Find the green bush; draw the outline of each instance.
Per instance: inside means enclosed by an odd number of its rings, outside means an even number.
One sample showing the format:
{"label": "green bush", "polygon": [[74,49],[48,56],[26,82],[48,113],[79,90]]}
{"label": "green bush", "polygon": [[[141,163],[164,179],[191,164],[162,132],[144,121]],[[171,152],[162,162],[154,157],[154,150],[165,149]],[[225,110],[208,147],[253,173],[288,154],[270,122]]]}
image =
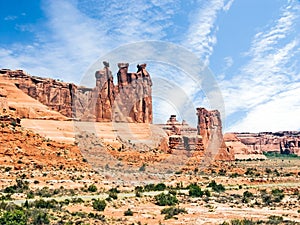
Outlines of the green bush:
{"label": "green bush", "polygon": [[274,189],[273,188],[272,193],[274,200],[274,202],[281,202],[281,201],[284,197],[284,195],[283,190],[278,189]]}
{"label": "green bush", "polygon": [[224,192],[225,191],[225,187],[221,184],[217,184],[214,180],[210,182],[208,186],[209,187],[211,187],[213,191],[218,192]]}
{"label": "green bush", "polygon": [[133,216],[133,211],[132,213],[131,209],[129,209],[124,212],[124,216]]}
{"label": "green bush", "polygon": [[189,190],[189,196],[194,197],[201,197],[205,194],[204,193],[201,189],[197,184],[191,184],[188,186]]}
{"label": "green bush", "polygon": [[284,195],[283,190],[278,189],[274,189],[270,192],[272,193],[269,193],[265,190],[261,190],[261,192],[260,192],[262,200],[265,204],[270,205],[275,202],[276,203],[281,202],[281,201],[284,197]]}
{"label": "green bush", "polygon": [[172,218],[176,215],[183,213],[187,213],[187,212],[184,208],[174,207],[167,207],[169,208],[165,208],[161,210],[161,214],[166,214],[164,218],[166,220]]}
{"label": "green bush", "polygon": [[106,207],[106,203],[105,200],[101,200],[97,199],[98,200],[94,200],[92,204],[93,208],[98,211],[104,211],[105,207]]}
{"label": "green bush", "polygon": [[168,193],[168,194],[161,193],[161,194],[155,196],[156,204],[160,206],[166,206],[166,205],[170,206],[174,205],[178,203],[178,198],[177,200],[176,196],[172,195]]}
{"label": "green bush", "polygon": [[106,199],[110,200],[113,199],[117,199],[118,197],[117,193],[113,192],[109,192],[109,197]]}
{"label": "green bush", "polygon": [[139,168],[140,173],[141,172],[144,172],[146,170],[146,166],[148,165],[144,164]]}
{"label": "green bush", "polygon": [[30,224],[36,225],[49,224],[50,224],[50,219],[49,221],[48,214],[46,212],[40,211],[33,211],[32,214],[32,218],[31,218],[32,220]]}
{"label": "green bush", "polygon": [[36,208],[51,209],[59,208],[59,205],[57,201],[53,199],[53,200],[46,201],[42,199],[41,199],[34,201],[35,202],[29,204],[30,206],[34,206]]}
{"label": "green bush", "polygon": [[157,183],[159,184],[155,185],[154,191],[164,191],[166,189],[166,185],[163,183]]}
{"label": "green bush", "polygon": [[89,192],[96,192],[97,191],[97,187],[93,184],[89,186],[88,189]]}
{"label": "green bush", "polygon": [[25,212],[21,210],[14,210],[12,211],[8,211],[4,212],[4,213],[0,218],[0,225],[27,225],[28,219],[28,218]]}
{"label": "green bush", "polygon": [[16,179],[16,183],[18,184],[15,185],[6,187],[4,190],[5,193],[23,193],[24,191],[29,189],[29,185],[27,184],[30,184],[26,181],[24,181],[20,179]]}

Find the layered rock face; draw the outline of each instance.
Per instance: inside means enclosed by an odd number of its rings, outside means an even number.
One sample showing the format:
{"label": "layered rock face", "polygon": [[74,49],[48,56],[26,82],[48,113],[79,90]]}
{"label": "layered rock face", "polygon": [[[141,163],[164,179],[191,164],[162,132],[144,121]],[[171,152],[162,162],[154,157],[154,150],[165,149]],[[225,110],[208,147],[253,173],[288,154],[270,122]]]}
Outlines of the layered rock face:
{"label": "layered rock face", "polygon": [[73,118],[83,121],[112,122],[110,121],[122,122],[152,123],[152,83],[150,75],[146,69],[146,64],[138,65],[138,69],[136,73],[128,73],[128,63],[118,63],[119,69],[117,76],[119,81],[114,85],[112,72],[110,71],[108,62],[104,62],[104,68],[95,72],[96,82],[95,88],[78,87],[74,84],[62,82],[52,79],[47,78],[35,77],[26,74],[21,70],[12,71],[10,70],[1,70],[0,73],[12,80],[18,88],[31,97],[46,105],[51,110],[59,112],[66,117]]}
{"label": "layered rock face", "polygon": [[300,131],[282,131],[280,132],[271,132],[249,133],[235,133],[236,137],[246,146],[247,146],[250,151],[255,153],[272,152],[276,152],[284,154],[295,154],[300,155]]}
{"label": "layered rock face", "polygon": [[[76,86],[73,84],[61,82],[53,79],[36,77],[25,74],[22,70],[18,70],[14,71],[6,71],[6,75],[7,75],[14,81],[16,86],[25,93],[31,97],[37,100],[43,104],[47,106],[52,110],[59,112],[65,116],[72,117],[72,93],[76,90]],[[4,71],[0,72],[4,74]]]}
{"label": "layered rock face", "polygon": [[252,148],[252,146],[247,145],[243,143],[239,137],[234,133],[227,133],[225,134],[224,135],[224,140],[227,147],[234,151],[235,159],[245,160],[248,159],[266,159],[266,156],[262,154],[263,152],[258,149]]}
{"label": "layered rock face", "polygon": [[197,108],[198,123],[197,127],[198,133],[202,138],[203,146],[209,156],[213,157],[217,160],[234,160],[234,153],[231,149],[226,147],[223,137],[222,130],[222,124],[220,114],[218,110],[213,110],[209,111],[204,108]]}
{"label": "layered rock face", "polygon": [[114,121],[119,122],[129,122],[148,123],[152,123],[152,83],[150,75],[146,69],[146,64],[138,65],[138,69],[136,73],[128,73],[128,63],[118,63],[119,70],[117,75],[118,79],[118,83],[115,89],[115,102],[113,110],[114,114]]}
{"label": "layered rock face", "polygon": [[234,153],[231,148],[227,148],[223,139],[222,129],[222,125],[220,117],[220,113],[216,110],[209,111],[204,108],[197,108],[198,123],[197,128],[192,128],[184,121],[181,123],[176,120],[176,115],[171,115],[170,119],[167,122],[162,128],[165,130],[169,137],[169,152],[172,152],[174,150],[181,150],[194,151],[193,155],[197,156],[210,158],[216,160],[234,160]]}
{"label": "layered rock face", "polygon": [[162,127],[166,132],[169,137],[169,150],[170,154],[173,150],[177,150],[198,151],[204,151],[204,147],[202,141],[201,135],[197,135],[197,129],[191,127],[184,121],[180,123],[176,118],[176,115],[171,115],[169,119],[166,124]]}
{"label": "layered rock face", "polygon": [[[13,78],[8,75],[9,70],[0,70],[1,75],[0,76],[0,109],[1,107],[0,114],[5,116],[10,115],[20,118],[37,119],[50,120],[48,119],[55,120],[68,120],[68,118],[64,116],[60,113],[51,109],[37,100],[31,97],[18,88],[17,87],[21,78]],[[23,74],[23,71],[11,71],[15,74]]]}

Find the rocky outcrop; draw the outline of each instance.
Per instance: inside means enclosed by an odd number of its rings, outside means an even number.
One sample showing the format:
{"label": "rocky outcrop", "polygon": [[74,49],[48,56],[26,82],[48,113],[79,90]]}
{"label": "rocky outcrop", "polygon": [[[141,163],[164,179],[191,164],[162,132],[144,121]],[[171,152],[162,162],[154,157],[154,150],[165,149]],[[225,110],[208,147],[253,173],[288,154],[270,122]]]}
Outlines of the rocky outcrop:
{"label": "rocky outcrop", "polygon": [[118,63],[119,70],[117,75],[118,81],[115,91],[115,102],[113,110],[114,114],[114,121],[119,122],[129,122],[148,123],[152,123],[152,83],[150,75],[146,69],[146,64],[137,65],[138,69],[136,73],[128,73],[128,63]]}
{"label": "rocky outcrop", "polygon": [[[62,170],[72,168],[83,170],[86,170],[92,167],[88,163],[84,162],[82,154],[77,146],[70,144],[59,143],[43,137],[38,134],[26,129],[23,127],[16,126],[15,124],[6,124],[1,121],[4,117],[0,117],[1,130],[0,141],[0,161],[1,165],[9,166],[17,170],[22,169],[49,169],[54,168],[58,170]],[[19,119],[11,115],[9,118],[12,121],[18,121]],[[4,118],[7,122],[7,117]]]}
{"label": "rocky outcrop", "polygon": [[[35,99],[26,94],[21,90],[17,86],[21,78],[13,78],[8,75],[8,72],[16,72],[12,74],[23,74],[23,71],[12,71],[4,70],[5,73],[3,75],[3,70],[0,70],[1,75],[0,76],[0,114],[4,115],[12,115],[19,118],[37,119],[41,119],[66,120],[68,119],[60,113],[56,111],[52,110],[48,107]],[[28,77],[24,74],[24,79]]]}
{"label": "rocky outcrop", "polygon": [[[95,88],[79,87],[73,84],[62,82],[54,79],[37,77],[31,76],[20,70],[13,71],[5,69],[0,70],[0,74],[7,77],[14,82],[17,87],[29,96],[45,105],[50,109],[58,112],[67,117],[78,119],[84,121],[111,122],[111,121],[120,122],[152,123],[152,95],[151,90],[152,83],[150,75],[146,69],[146,64],[137,65],[138,69],[136,73],[128,73],[128,63],[118,63],[119,69],[117,76],[118,80],[116,86],[114,84],[112,72],[110,71],[108,62],[104,62],[104,68],[95,72],[96,84]],[[0,91],[0,97],[3,95]]]}
{"label": "rocky outcrop", "polygon": [[234,160],[234,152],[229,148],[227,148],[223,139],[222,128],[222,124],[220,114],[218,110],[213,110],[209,111],[204,108],[197,108],[198,123],[197,127],[198,133],[201,136],[203,145],[207,155],[208,155],[216,160]]}
{"label": "rocky outcrop", "polygon": [[250,152],[258,153],[269,152],[276,152],[284,154],[295,154],[300,155],[300,131],[281,131],[279,132],[271,132],[249,133],[234,133],[239,140],[246,146],[247,146]]}
{"label": "rocky outcrop", "polygon": [[76,85],[69,83],[61,82],[54,79],[37,77],[26,74],[21,70],[17,70],[15,71],[7,71],[6,74],[14,81],[16,86],[25,93],[31,97],[37,100],[43,104],[47,106],[52,110],[59,112],[65,116],[72,117],[72,94],[76,89]]}
{"label": "rocky outcrop", "polygon": [[263,152],[258,149],[254,149],[248,145],[244,144],[238,136],[234,133],[225,133],[224,135],[224,139],[226,146],[234,152],[235,158],[236,159],[242,160],[251,159],[266,159],[266,156],[261,153]]}
{"label": "rocky outcrop", "polygon": [[169,119],[166,124],[161,127],[165,130],[169,137],[169,152],[171,153],[175,150],[183,150],[191,152],[193,156],[198,157],[206,157],[206,161],[211,161],[207,159],[209,158],[212,160],[234,160],[234,154],[232,149],[226,147],[225,143],[223,139],[222,129],[222,125],[220,117],[220,113],[216,110],[209,111],[204,108],[197,108],[198,123],[197,128],[193,128],[188,125],[185,121],[181,122],[177,122],[176,115],[171,115]]}
{"label": "rocky outcrop", "polygon": [[201,136],[197,135],[197,129],[195,128],[190,127],[185,121],[181,122],[177,121],[176,116],[177,115],[171,115],[169,119],[166,124],[161,127],[165,130],[165,131],[169,137],[169,153],[172,153],[174,149],[175,150],[199,151],[203,151],[204,149]]}

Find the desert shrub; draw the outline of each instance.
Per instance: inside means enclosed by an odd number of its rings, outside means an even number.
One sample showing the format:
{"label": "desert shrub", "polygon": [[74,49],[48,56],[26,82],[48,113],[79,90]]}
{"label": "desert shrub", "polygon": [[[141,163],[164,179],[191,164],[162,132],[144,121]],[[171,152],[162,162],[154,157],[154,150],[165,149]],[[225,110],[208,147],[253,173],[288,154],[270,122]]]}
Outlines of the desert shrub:
{"label": "desert shrub", "polygon": [[132,209],[129,209],[124,212],[124,216],[133,216],[133,211],[130,210]]}
{"label": "desert shrub", "polygon": [[243,194],[243,198],[244,197],[250,198],[254,196],[253,195],[251,192],[247,191],[246,190]]}
{"label": "desert shrub", "polygon": [[57,201],[53,199],[53,200],[46,201],[42,199],[38,199],[40,200],[36,200],[32,203],[30,203],[30,206],[35,206],[33,207],[37,208],[52,209],[60,207],[59,206],[59,205]]}
{"label": "desert shrub", "polygon": [[205,191],[204,189],[204,195],[208,196],[206,197],[211,197],[211,192],[210,191],[206,189]]}
{"label": "desert shrub", "polygon": [[209,187],[211,187],[213,191],[218,192],[224,192],[225,191],[225,187],[221,184],[217,184],[214,180],[210,182],[208,186]]}
{"label": "desert shrub", "polygon": [[139,169],[140,172],[144,172],[146,169],[146,164],[143,164]]}
{"label": "desert shrub", "polygon": [[146,185],[145,185],[143,189],[145,192],[152,191],[156,190],[155,189],[155,184],[151,183]]}
{"label": "desert shrub", "polygon": [[278,189],[274,189],[270,192],[272,193],[269,193],[265,190],[261,190],[260,194],[261,194],[262,201],[267,205],[270,205],[275,202],[276,203],[281,202],[281,201],[284,197],[284,195],[283,190]]}
{"label": "desert shrub", "polygon": [[117,193],[113,192],[109,192],[109,198],[108,196],[107,200],[117,199],[118,197]]}
{"label": "desert shrub", "polygon": [[239,174],[235,172],[235,173],[230,174],[229,177],[231,178],[235,178],[239,176]]}
{"label": "desert shrub", "polygon": [[53,195],[53,191],[48,188],[50,187],[42,187],[44,188],[40,189],[36,192],[36,195],[43,197],[47,197],[47,198],[52,196]]}
{"label": "desert shrub", "polygon": [[284,197],[284,195],[283,190],[278,189],[274,189],[273,188],[272,193],[274,200],[274,202],[280,202]]}
{"label": "desert shrub", "polygon": [[89,186],[88,189],[89,192],[96,192],[97,191],[97,187],[93,184]]}
{"label": "desert shrub", "polygon": [[175,190],[169,190],[169,193],[175,196],[177,195],[177,191]]}
{"label": "desert shrub", "polygon": [[155,191],[164,191],[166,189],[166,185],[163,183],[159,183],[155,185],[154,190]]}
{"label": "desert shrub", "polygon": [[85,201],[81,198],[73,198],[72,197],[71,202],[76,204],[77,203],[82,203]]}
{"label": "desert shrub", "polygon": [[166,214],[164,218],[166,220],[172,218],[176,215],[183,213],[187,213],[187,212],[184,208],[174,207],[167,207],[169,208],[165,208],[161,210],[161,214]]}
{"label": "desert shrub", "polygon": [[135,188],[135,192],[143,192],[144,190],[142,186],[136,186]]}
{"label": "desert shrub", "polygon": [[47,213],[43,211],[39,211],[35,210],[36,211],[31,212],[30,224],[36,225],[49,224],[50,224],[50,221]]}
{"label": "desert shrub", "polygon": [[0,225],[27,225],[28,219],[28,218],[26,214],[23,210],[14,210],[12,211],[8,211],[4,212],[4,213],[0,218]]}
{"label": "desert shrub", "polygon": [[225,169],[221,169],[218,174],[222,176],[225,176],[227,171]]}
{"label": "desert shrub", "polygon": [[29,199],[33,199],[34,197],[34,192],[33,191],[29,191],[27,194],[27,198]]}
{"label": "desert shrub", "polygon": [[189,196],[194,197],[202,197],[204,193],[203,192],[200,187],[196,184],[191,184],[188,186],[189,190]]}
{"label": "desert shrub", "polygon": [[247,191],[246,190],[243,194],[242,201],[244,203],[249,203],[251,198],[253,198],[253,194],[251,192]]}
{"label": "desert shrub", "polygon": [[6,167],[5,170],[5,172],[9,172],[12,168],[13,167]]}
{"label": "desert shrub", "polygon": [[161,193],[161,194],[155,196],[156,204],[160,206],[166,206],[166,205],[170,206],[174,205],[178,203],[178,198],[177,200],[176,196],[172,195],[168,193],[168,194]]}
{"label": "desert shrub", "polygon": [[29,189],[28,183],[29,184],[27,181],[23,181],[22,179],[16,179],[16,182],[17,184],[10,186],[6,187],[4,190],[5,193],[20,193],[24,192],[24,191]]}
{"label": "desert shrub", "polygon": [[101,200],[97,199],[98,200],[94,200],[92,204],[93,208],[98,211],[104,211],[105,207],[106,207],[106,203],[105,200]]}
{"label": "desert shrub", "polygon": [[284,222],[283,217],[279,216],[271,215],[273,216],[269,216],[268,219],[269,219],[268,224],[282,224],[283,220]]}
{"label": "desert shrub", "polygon": [[114,193],[120,193],[120,191],[116,188],[112,188],[107,192]]}
{"label": "desert shrub", "polygon": [[99,220],[103,222],[105,222],[105,216],[101,214],[95,213],[89,213],[88,216],[89,218],[93,218]]}
{"label": "desert shrub", "polygon": [[247,168],[246,173],[245,171],[245,175],[254,175],[254,169],[252,168]]}
{"label": "desert shrub", "polygon": [[269,174],[273,172],[272,171],[270,168],[266,168],[265,171],[268,175]]}

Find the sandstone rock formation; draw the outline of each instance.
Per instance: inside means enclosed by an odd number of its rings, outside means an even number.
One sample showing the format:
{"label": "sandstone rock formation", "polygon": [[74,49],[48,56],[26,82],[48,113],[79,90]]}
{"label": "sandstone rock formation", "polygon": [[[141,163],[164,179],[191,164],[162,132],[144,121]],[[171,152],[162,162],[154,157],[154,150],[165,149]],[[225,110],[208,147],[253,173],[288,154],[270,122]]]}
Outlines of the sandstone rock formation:
{"label": "sandstone rock formation", "polygon": [[10,79],[14,81],[16,86],[25,93],[31,97],[37,100],[43,104],[47,106],[52,110],[59,112],[64,115],[68,117],[72,117],[72,92],[75,91],[76,87],[75,85],[68,83],[60,82],[56,80],[48,78],[44,78],[31,76],[26,74],[21,70],[17,70],[15,71],[7,71],[6,75],[10,76]]}
{"label": "sandstone rock formation", "polygon": [[[152,95],[151,90],[152,82],[149,74],[146,68],[146,64],[138,65],[138,71],[135,73],[128,73],[128,63],[118,63],[119,71],[117,75],[118,79],[118,83],[114,85],[112,72],[110,71],[108,62],[103,62],[105,67],[101,70],[95,72],[96,84],[95,88],[79,87],[70,83],[61,82],[53,79],[47,78],[36,77],[26,74],[21,70],[12,71],[4,69],[0,70],[1,76],[7,78],[26,94],[45,105],[50,109],[58,112],[67,117],[77,119],[84,121],[111,122],[109,121],[124,122],[152,123]],[[4,91],[0,91],[0,97],[5,95]]]}
{"label": "sandstone rock formation", "polygon": [[201,136],[197,134],[197,130],[198,129],[190,127],[184,120],[181,124],[176,118],[176,115],[171,115],[169,119],[166,124],[161,127],[165,130],[169,137],[169,152],[172,153],[174,149],[175,150],[199,151],[203,151],[204,149]]}
{"label": "sandstone rock formation", "polygon": [[236,159],[242,160],[251,159],[266,159],[266,155],[265,157],[260,150],[256,149],[256,150],[249,146],[243,143],[239,137],[234,133],[227,133],[225,134],[224,135],[224,139],[226,146],[234,152],[235,158]]}
{"label": "sandstone rock formation", "polygon": [[128,63],[118,63],[119,70],[117,75],[118,79],[118,83],[116,87],[116,96],[114,108],[114,121],[119,122],[129,122],[148,123],[152,123],[152,95],[151,90],[152,82],[149,74],[146,68],[146,64],[138,65],[138,71],[135,73],[128,73]]}
{"label": "sandstone rock formation", "polygon": [[[25,83],[27,78],[28,80],[28,76],[21,71],[17,71],[1,70],[0,79],[0,101],[1,113],[4,115],[10,114],[16,117],[22,118],[39,119],[67,120],[67,118],[60,113],[51,109],[35,99],[31,97],[18,88],[16,87],[22,82],[23,78],[19,77],[19,75],[25,78]],[[18,77],[14,77],[17,73]]]}
{"label": "sandstone rock formation", "polygon": [[300,155],[300,131],[281,131],[279,132],[271,132],[249,133],[234,133],[239,140],[253,152],[255,153],[272,152],[276,152],[284,154],[295,154]]}
{"label": "sandstone rock formation", "polygon": [[197,108],[198,124],[197,129],[191,127],[184,121],[181,123],[176,120],[176,115],[172,115],[163,128],[169,136],[169,152],[173,152],[173,150],[184,150],[193,152],[193,157],[204,157],[209,158],[212,160],[234,160],[234,155],[232,150],[226,147],[225,143],[223,139],[221,119],[220,118],[220,113],[216,110],[209,111],[204,108]]}
{"label": "sandstone rock formation", "polygon": [[198,124],[197,128],[198,130],[198,135],[202,136],[202,140],[204,148],[209,156],[217,160],[234,160],[234,155],[233,151],[229,148],[227,148],[223,139],[222,128],[222,124],[220,114],[218,110],[209,111],[204,108],[197,108]]}
{"label": "sandstone rock formation", "polygon": [[[19,125],[17,126],[11,122],[20,120],[12,115],[9,115],[4,117],[0,116],[0,128],[1,132],[0,139],[0,161],[1,165],[10,166],[17,170],[22,169],[46,169],[55,168],[60,170],[68,168],[85,169],[91,168],[88,163],[84,162],[83,157],[78,147],[72,144],[59,143],[43,137],[29,130],[25,129]],[[10,123],[6,123],[8,118]]]}

